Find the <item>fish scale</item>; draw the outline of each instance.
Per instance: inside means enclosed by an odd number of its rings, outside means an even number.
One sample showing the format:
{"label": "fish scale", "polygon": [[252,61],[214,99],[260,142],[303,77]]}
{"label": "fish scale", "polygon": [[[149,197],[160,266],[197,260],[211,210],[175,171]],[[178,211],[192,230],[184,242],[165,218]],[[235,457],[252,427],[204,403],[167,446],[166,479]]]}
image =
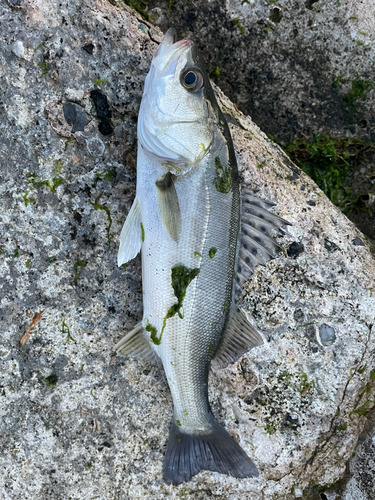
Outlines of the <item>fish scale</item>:
{"label": "fish scale", "polygon": [[194,44],[187,40],[176,41],[174,31],[169,29],[156,52],[146,81],[138,122],[137,190],[135,200],[121,232],[118,259],[119,266],[142,252],[143,320],[114,347],[118,352],[130,356],[161,360],[173,398],[174,414],[163,466],[163,480],[170,485],[186,481],[203,469],[219,472],[240,478],[258,476],[258,471],[253,461],[212,415],[208,399],[208,372],[210,363],[219,369],[236,360],[249,349],[263,343],[262,337],[252,325],[244,311],[237,306],[242,284],[249,278],[257,264],[266,264],[279,248],[272,238],[273,234],[285,221],[267,211],[272,204],[259,200],[249,190],[245,190],[241,209],[237,166],[228,126],[218,106],[208,78]]}

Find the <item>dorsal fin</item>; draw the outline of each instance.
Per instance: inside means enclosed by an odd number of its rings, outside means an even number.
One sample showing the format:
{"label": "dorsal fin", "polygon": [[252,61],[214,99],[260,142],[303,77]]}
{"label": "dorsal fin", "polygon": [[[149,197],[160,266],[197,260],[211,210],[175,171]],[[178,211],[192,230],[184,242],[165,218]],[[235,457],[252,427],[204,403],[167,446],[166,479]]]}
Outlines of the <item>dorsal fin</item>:
{"label": "dorsal fin", "polygon": [[257,265],[264,265],[283,249],[275,242],[274,236],[278,233],[284,234],[282,227],[290,224],[290,223],[267,210],[275,204],[259,199],[249,189],[243,189],[242,194],[241,224],[238,242],[238,246],[233,297],[234,302],[237,302],[241,290],[241,286],[251,277]]}
{"label": "dorsal fin", "polygon": [[264,340],[261,336],[248,320],[245,312],[241,309],[233,307],[233,311],[231,311],[230,318],[224,334],[220,344],[211,363],[214,368],[218,369],[226,367],[229,364],[233,363],[238,360],[241,356],[252,348],[263,344]]}

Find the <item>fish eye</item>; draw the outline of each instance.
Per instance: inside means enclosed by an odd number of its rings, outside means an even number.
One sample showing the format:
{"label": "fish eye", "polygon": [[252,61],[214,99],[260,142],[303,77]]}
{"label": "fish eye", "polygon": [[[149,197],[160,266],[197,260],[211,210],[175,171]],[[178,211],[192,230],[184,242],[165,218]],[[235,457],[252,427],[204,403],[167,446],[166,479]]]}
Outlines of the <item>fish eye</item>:
{"label": "fish eye", "polygon": [[180,79],[183,86],[188,90],[194,92],[199,90],[203,87],[204,79],[203,81],[203,76],[199,70],[197,69],[191,69],[184,71],[181,75]]}

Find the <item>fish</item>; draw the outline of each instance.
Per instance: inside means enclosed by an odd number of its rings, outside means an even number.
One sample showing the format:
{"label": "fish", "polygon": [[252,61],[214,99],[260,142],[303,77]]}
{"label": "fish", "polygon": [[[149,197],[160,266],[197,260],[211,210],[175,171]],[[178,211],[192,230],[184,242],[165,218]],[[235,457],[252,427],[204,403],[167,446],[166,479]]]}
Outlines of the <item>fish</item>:
{"label": "fish", "polygon": [[219,107],[202,59],[194,42],[187,39],[177,40],[176,29],[170,28],[155,52],[145,83],[137,125],[138,142],[136,196],[121,232],[118,259],[119,266],[131,260],[141,251],[143,299],[143,319],[114,348],[118,353],[162,364],[173,399],[173,419],[163,465],[164,483],[176,485],[188,481],[202,470],[214,471],[238,478],[257,477],[259,473],[255,463],[213,416],[208,399],[208,376],[210,364],[218,369],[236,361],[248,350],[264,343],[263,339],[239,304],[243,285],[253,273],[256,266],[272,259],[280,248],[273,238],[286,221],[269,211],[272,203],[257,198],[251,189],[240,189],[238,168],[228,125]]}

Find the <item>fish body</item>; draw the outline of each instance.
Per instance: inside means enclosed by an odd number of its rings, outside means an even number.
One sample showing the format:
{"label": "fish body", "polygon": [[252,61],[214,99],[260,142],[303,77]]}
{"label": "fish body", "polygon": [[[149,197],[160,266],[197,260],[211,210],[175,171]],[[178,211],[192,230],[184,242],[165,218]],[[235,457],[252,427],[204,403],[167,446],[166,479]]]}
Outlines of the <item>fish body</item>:
{"label": "fish body", "polygon": [[[162,474],[167,483],[177,484],[188,480],[202,469],[216,471],[238,477],[258,476],[258,472],[253,462],[211,414],[208,399],[208,371],[212,359],[220,368],[263,341],[236,305],[236,295],[241,284],[249,276],[256,264],[266,262],[277,246],[270,237],[271,231],[280,225],[277,217],[266,212],[267,204],[256,199],[248,191],[245,197],[245,209],[241,209],[238,170],[228,127],[215,99],[210,83],[194,44],[188,40],[175,41],[174,31],[169,29],[155,55],[146,81],[138,122],[138,145],[136,198],[126,221],[120,238],[119,265],[129,260],[142,250],[143,320],[116,347],[120,353],[151,359],[155,355],[161,360],[173,398],[174,416]],[[240,250],[241,212],[249,219],[246,232],[247,248]]]}

